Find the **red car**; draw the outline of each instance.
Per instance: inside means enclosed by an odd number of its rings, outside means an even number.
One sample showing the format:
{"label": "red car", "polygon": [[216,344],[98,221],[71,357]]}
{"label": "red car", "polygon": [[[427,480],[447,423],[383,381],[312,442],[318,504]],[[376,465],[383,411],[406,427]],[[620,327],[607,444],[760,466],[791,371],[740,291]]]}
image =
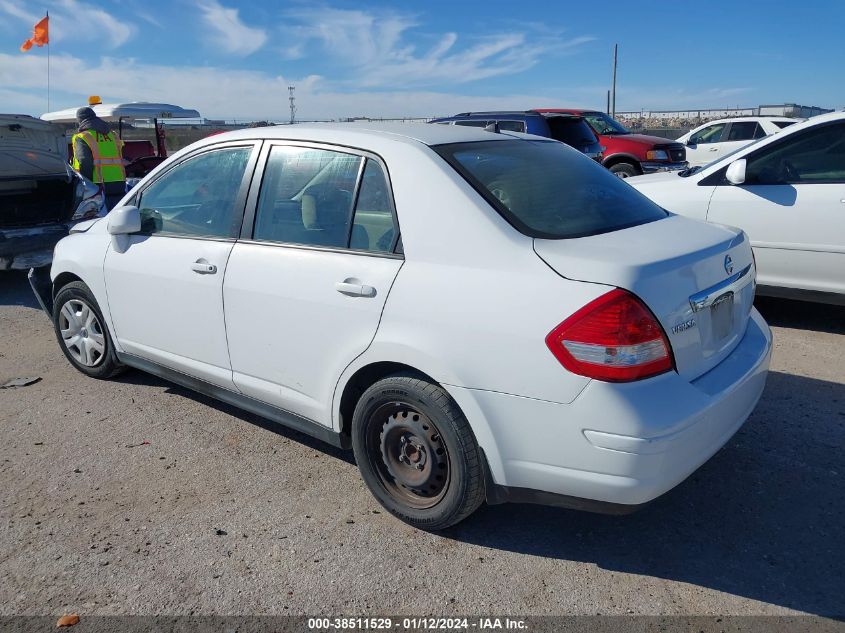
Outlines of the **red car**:
{"label": "red car", "polygon": [[601,144],[605,148],[602,164],[618,176],[622,178],[661,171],[670,171],[686,169],[689,165],[686,159],[686,149],[683,144],[661,137],[632,133],[607,114],[599,111],[580,109],[567,109],[539,108],[535,110],[542,113],[564,113],[582,116],[594,130]]}

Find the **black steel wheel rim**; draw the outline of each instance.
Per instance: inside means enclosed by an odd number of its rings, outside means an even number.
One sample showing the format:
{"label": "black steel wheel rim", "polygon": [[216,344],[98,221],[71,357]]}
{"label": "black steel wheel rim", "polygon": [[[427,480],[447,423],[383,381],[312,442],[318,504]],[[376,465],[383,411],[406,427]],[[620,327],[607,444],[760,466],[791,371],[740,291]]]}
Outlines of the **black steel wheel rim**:
{"label": "black steel wheel rim", "polygon": [[451,470],[449,454],[440,432],[428,416],[409,403],[396,401],[382,405],[370,416],[367,435],[367,454],[382,486],[396,500],[414,509],[427,509],[433,507],[442,500],[448,490],[451,478]]}

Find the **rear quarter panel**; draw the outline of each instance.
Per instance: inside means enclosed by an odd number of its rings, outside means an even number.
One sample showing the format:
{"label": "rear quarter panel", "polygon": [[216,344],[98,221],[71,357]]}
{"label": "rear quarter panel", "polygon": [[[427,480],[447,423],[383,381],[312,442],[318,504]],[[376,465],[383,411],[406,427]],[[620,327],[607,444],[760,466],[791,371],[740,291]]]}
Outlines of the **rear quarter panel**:
{"label": "rear quarter panel", "polygon": [[589,380],[566,372],[546,347],[544,337],[571,313],[609,289],[606,285],[567,281],[547,266],[533,251],[532,239],[517,232],[444,161],[427,148],[414,149],[407,147],[393,156],[385,156],[392,182],[406,259],[389,294],[377,333],[370,347],[346,369],[339,384],[334,403],[337,424],[337,409],[344,384],[357,369],[375,362],[388,361],[403,363],[425,372],[441,384],[501,392],[563,403],[572,402]]}

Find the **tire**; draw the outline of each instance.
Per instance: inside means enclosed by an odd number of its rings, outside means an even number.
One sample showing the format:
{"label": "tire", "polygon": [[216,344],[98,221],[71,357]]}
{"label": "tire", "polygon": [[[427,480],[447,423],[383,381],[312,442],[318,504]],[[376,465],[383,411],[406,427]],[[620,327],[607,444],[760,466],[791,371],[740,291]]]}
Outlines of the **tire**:
{"label": "tire", "polygon": [[87,285],[80,281],[75,281],[67,284],[60,289],[54,300],[53,319],[54,330],[61,349],[70,363],[82,373],[93,378],[104,379],[110,378],[122,372],[125,368],[117,359],[112,341],[100,309],[93,295]]}
{"label": "tire", "polygon": [[457,524],[475,511],[484,502],[485,490],[481,452],[468,422],[455,402],[440,386],[411,375],[397,374],[380,380],[368,388],[357,401],[352,420],[352,439],[354,454],[363,478],[371,492],[385,509],[406,523],[423,530],[441,530]]}
{"label": "tire", "polygon": [[618,177],[624,179],[636,176],[641,173],[637,167],[630,163],[626,163],[617,163],[608,169]]}

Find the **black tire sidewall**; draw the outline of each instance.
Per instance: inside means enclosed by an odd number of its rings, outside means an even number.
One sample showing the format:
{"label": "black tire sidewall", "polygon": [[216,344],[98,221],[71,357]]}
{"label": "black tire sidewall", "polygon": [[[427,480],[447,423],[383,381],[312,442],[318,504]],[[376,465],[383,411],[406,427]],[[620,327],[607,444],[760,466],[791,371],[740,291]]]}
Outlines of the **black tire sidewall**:
{"label": "black tire sidewall", "polygon": [[[461,439],[451,415],[435,403],[422,389],[399,378],[387,378],[378,382],[364,392],[355,409],[352,425],[352,439],[354,454],[363,478],[371,492],[385,509],[404,521],[422,529],[436,530],[452,525],[464,517],[469,495],[470,479],[467,451],[480,452],[474,441],[469,446]],[[384,404],[398,401],[405,402],[416,408],[430,419],[445,442],[449,460],[449,486],[443,498],[433,508],[423,509],[412,508],[401,503],[386,489],[375,469],[372,461],[381,457],[370,455],[367,445],[368,424],[374,412]]]}
{"label": "black tire sidewall", "polygon": [[635,166],[629,163],[619,163],[610,167],[610,171],[615,174],[622,173],[626,173],[629,177],[633,177],[639,175],[639,172]]}
{"label": "black tire sidewall", "polygon": [[[109,330],[102,313],[96,300],[88,287],[83,282],[71,282],[60,289],[54,298],[53,315],[53,325],[55,334],[60,347],[67,360],[78,370],[85,375],[95,378],[108,378],[114,375],[121,367],[116,357]],[[91,367],[80,364],[69,352],[63,340],[59,324],[59,316],[62,306],[71,299],[81,300],[93,310],[104,332],[105,351],[103,360],[97,366]]]}

